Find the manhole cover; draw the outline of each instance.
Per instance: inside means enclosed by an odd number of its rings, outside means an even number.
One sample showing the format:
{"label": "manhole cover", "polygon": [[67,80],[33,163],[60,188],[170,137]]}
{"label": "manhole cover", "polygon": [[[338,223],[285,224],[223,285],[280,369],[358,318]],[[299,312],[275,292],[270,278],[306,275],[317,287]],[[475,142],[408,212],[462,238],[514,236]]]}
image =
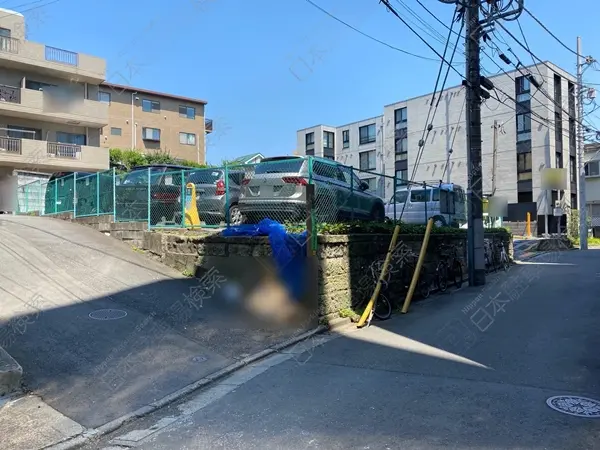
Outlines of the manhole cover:
{"label": "manhole cover", "polygon": [[89,317],[96,320],[114,320],[122,318],[127,316],[127,312],[122,310],[116,309],[102,309],[100,310],[94,311],[89,314]]}
{"label": "manhole cover", "polygon": [[548,406],[557,411],[562,413],[580,417],[593,418],[600,418],[600,401],[584,397],[564,395],[562,396],[556,396],[549,398],[546,402]]}

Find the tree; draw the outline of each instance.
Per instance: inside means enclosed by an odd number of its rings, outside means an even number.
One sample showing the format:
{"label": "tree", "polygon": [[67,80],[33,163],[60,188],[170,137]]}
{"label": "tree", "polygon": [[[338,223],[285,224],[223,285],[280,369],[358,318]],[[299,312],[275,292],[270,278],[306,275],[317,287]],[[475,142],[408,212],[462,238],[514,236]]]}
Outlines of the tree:
{"label": "tree", "polygon": [[109,157],[111,166],[116,167],[123,167],[125,171],[129,171],[133,168],[139,166],[155,164],[168,164],[181,165],[193,168],[203,168],[208,167],[207,165],[199,164],[193,161],[187,160],[181,161],[172,157],[168,151],[164,150],[159,150],[149,153],[144,153],[134,150],[129,149],[125,150],[115,148],[109,150]]}

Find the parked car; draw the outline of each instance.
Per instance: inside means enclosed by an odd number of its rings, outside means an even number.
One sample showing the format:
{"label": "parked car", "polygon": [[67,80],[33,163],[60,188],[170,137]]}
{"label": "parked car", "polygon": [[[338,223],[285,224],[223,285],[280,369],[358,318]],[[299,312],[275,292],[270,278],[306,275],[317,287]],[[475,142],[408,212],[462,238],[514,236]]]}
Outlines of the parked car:
{"label": "parked car", "polygon": [[[182,177],[182,171],[189,171],[191,167],[164,164],[162,165],[151,165],[135,167],[121,179],[119,184],[115,187],[116,207],[116,215],[119,220],[143,221],[148,220],[148,207],[150,202],[150,225],[165,224],[175,224],[181,222],[182,215],[181,196],[187,172]],[[150,175],[151,181],[147,180]]]}
{"label": "parked car", "polygon": [[[243,180],[239,204],[239,209],[248,222],[252,223],[267,217],[282,222],[286,221],[299,222],[306,220],[306,186],[309,182],[309,170],[310,159],[306,157],[283,156],[263,159],[255,168],[254,173]],[[383,221],[385,217],[384,201],[369,190],[369,185],[358,177],[351,168],[328,159],[312,157],[312,182],[315,186],[314,210],[320,222],[333,222],[353,219]]]}
{"label": "parked car", "polygon": [[[386,217],[390,219],[394,219],[394,211],[396,220],[401,218],[402,222],[412,224],[426,224],[429,218],[433,218],[434,224],[439,227],[448,225],[459,226],[466,223],[466,215],[467,211],[466,198],[463,188],[456,184],[450,183],[448,184],[442,184],[438,187],[428,187],[425,189],[421,187],[413,187],[409,190],[408,186],[399,187],[394,195],[386,205]],[[441,190],[451,193],[447,198],[453,201],[451,208],[455,214],[442,214],[440,207],[440,194]]]}
{"label": "parked car", "polygon": [[191,173],[186,182],[195,184],[196,194],[197,210],[201,221],[208,225],[216,225],[226,221],[226,214],[227,210],[229,214],[229,223],[232,225],[240,225],[243,221],[243,217],[238,206],[242,181],[245,173],[243,170],[228,170],[228,179],[226,184],[225,179],[225,170],[220,168],[215,169],[209,168],[205,169],[199,169]]}

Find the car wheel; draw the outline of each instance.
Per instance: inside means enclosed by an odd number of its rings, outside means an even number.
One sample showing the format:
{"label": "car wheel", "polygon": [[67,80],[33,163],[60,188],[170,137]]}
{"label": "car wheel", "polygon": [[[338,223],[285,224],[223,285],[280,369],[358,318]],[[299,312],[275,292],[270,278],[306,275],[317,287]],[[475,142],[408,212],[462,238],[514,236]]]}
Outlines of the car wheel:
{"label": "car wheel", "polygon": [[442,216],[434,216],[433,219],[434,226],[438,227],[442,227],[447,225],[445,218]]}
{"label": "car wheel", "polygon": [[238,205],[234,204],[229,209],[229,224],[233,226],[237,226],[243,224],[244,222],[244,217],[239,208]]}

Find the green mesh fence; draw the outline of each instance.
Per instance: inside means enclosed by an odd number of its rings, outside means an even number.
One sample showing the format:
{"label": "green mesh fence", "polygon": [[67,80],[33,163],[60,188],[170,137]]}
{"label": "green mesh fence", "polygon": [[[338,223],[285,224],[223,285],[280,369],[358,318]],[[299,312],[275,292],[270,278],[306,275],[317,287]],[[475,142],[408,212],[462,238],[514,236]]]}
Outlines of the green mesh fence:
{"label": "green mesh fence", "polygon": [[83,176],[77,175],[75,182],[76,184],[76,194],[77,198],[75,211],[74,213],[75,217],[97,216],[98,215],[113,214],[114,208],[114,194],[113,196],[115,174],[113,170]]}
{"label": "green mesh fence", "polygon": [[114,188],[115,192],[115,221],[121,222],[136,221],[141,221],[148,222],[150,190],[149,191],[151,171],[148,169],[142,169],[117,177]]}
{"label": "green mesh fence", "polygon": [[45,203],[44,214],[48,215],[74,211],[75,179],[75,174],[71,174],[48,182],[45,194]]}
{"label": "green mesh fence", "polygon": [[[169,170],[156,173],[149,173],[150,184],[146,186],[146,203],[148,210],[147,216],[149,228],[182,228],[184,223],[185,186],[189,171],[179,170]],[[127,185],[122,185],[123,188],[127,189]]]}

